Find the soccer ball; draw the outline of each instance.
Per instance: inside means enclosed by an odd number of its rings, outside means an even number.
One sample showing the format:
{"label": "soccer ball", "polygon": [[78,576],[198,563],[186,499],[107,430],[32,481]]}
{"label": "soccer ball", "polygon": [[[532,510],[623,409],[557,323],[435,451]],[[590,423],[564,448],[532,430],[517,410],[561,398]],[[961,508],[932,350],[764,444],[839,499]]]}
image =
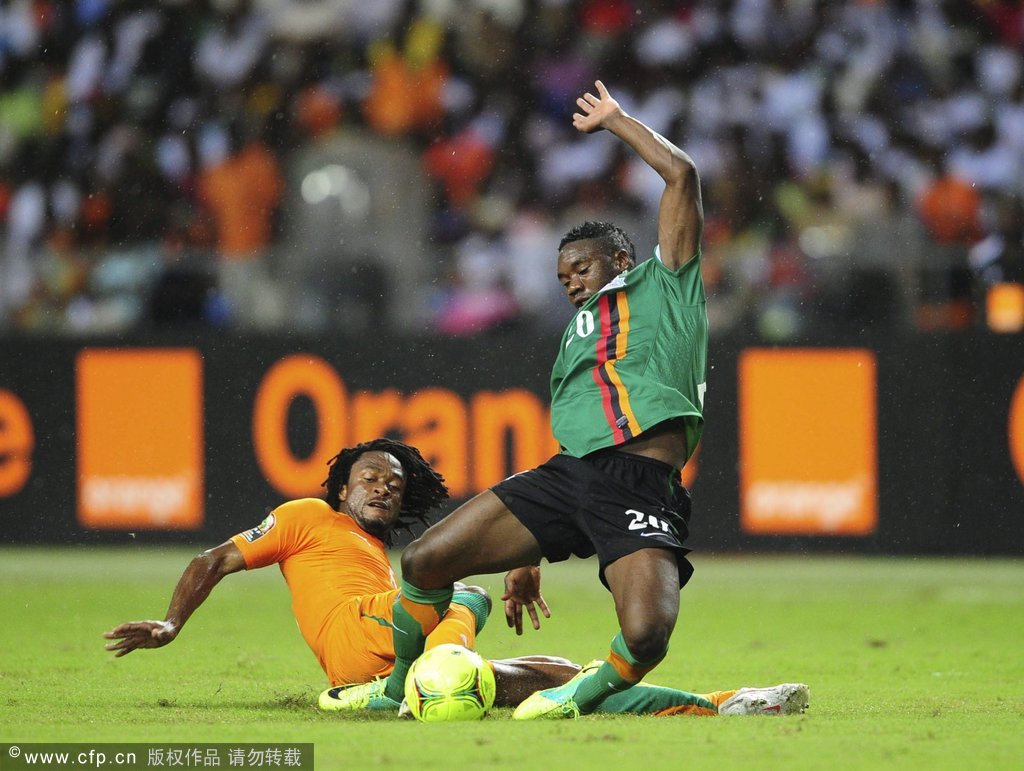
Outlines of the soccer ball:
{"label": "soccer ball", "polygon": [[405,698],[408,709],[416,719],[427,722],[464,721],[482,719],[494,702],[496,688],[494,674],[488,662],[475,652],[455,644],[441,644],[427,651],[415,661],[409,671],[405,684]]}

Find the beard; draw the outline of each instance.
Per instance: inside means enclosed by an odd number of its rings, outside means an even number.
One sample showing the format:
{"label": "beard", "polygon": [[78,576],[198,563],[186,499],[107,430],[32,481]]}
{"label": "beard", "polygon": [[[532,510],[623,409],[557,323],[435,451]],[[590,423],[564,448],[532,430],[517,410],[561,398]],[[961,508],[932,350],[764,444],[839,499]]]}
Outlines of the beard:
{"label": "beard", "polygon": [[[361,512],[358,514],[353,514],[353,518],[362,530],[382,541],[386,541],[393,527],[394,522],[383,519]],[[375,509],[370,509],[376,512],[381,510]]]}

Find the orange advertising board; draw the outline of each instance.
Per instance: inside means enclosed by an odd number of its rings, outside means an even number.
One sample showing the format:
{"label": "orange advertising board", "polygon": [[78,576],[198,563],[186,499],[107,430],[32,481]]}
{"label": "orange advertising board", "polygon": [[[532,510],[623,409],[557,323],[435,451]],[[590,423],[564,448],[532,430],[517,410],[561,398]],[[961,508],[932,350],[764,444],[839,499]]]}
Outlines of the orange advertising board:
{"label": "orange advertising board", "polygon": [[[327,460],[341,449],[382,436],[397,436],[416,447],[441,472],[454,499],[476,494],[508,475],[539,465],[559,450],[550,433],[550,414],[542,401],[529,391],[514,388],[499,392],[477,391],[468,400],[448,389],[428,386],[407,394],[391,387],[382,391],[350,391],[338,372],[324,359],[308,354],[294,354],[280,359],[266,372],[257,391],[253,415],[252,442],[262,474],[276,490],[290,497],[321,495]],[[296,457],[288,439],[289,407],[300,395],[311,401],[317,417],[316,446],[304,457]]]}
{"label": "orange advertising board", "polygon": [[31,417],[25,405],[16,394],[8,390],[0,388],[0,497],[13,495],[22,490],[27,482],[32,471],[32,456],[35,444],[35,438]]}
{"label": "orange advertising board", "polygon": [[766,535],[867,535],[877,527],[876,361],[871,351],[856,349],[747,349],[739,361],[740,519],[744,533]]}
{"label": "orange advertising board", "polygon": [[1009,416],[1008,437],[1011,461],[1021,482],[1024,483],[1024,376],[1019,381],[1012,396]]}
{"label": "orange advertising board", "polygon": [[87,349],[78,354],[76,366],[78,521],[83,527],[101,529],[199,529],[204,522],[202,358],[194,349]]}

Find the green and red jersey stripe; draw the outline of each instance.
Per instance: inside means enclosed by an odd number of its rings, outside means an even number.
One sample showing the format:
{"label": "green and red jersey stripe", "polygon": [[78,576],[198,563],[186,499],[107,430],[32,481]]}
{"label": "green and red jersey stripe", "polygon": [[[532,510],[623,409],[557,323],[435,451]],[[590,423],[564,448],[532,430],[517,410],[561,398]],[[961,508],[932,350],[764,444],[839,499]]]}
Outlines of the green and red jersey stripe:
{"label": "green and red jersey stripe", "polygon": [[596,365],[591,373],[601,392],[604,412],[616,445],[638,436],[641,430],[631,408],[628,392],[615,368],[615,363],[627,355],[630,316],[628,302],[624,292],[609,292],[599,297],[597,304],[601,330],[596,342]]}

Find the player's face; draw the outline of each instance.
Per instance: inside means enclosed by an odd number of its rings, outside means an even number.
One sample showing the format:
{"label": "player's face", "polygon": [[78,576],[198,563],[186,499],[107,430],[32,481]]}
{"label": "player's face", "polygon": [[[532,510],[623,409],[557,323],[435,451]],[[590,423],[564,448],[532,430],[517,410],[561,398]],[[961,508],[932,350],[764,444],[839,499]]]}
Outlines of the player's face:
{"label": "player's face", "polygon": [[624,250],[610,255],[603,240],[599,239],[586,239],[571,242],[565,245],[559,254],[557,269],[558,280],[562,285],[570,302],[578,308],[616,276],[629,266],[629,256]]}
{"label": "player's face", "polygon": [[374,451],[364,453],[354,463],[347,483],[340,492],[342,511],[350,515],[363,530],[380,539],[384,539],[393,527],[400,511],[405,487],[405,474],[400,462],[390,453]]}

